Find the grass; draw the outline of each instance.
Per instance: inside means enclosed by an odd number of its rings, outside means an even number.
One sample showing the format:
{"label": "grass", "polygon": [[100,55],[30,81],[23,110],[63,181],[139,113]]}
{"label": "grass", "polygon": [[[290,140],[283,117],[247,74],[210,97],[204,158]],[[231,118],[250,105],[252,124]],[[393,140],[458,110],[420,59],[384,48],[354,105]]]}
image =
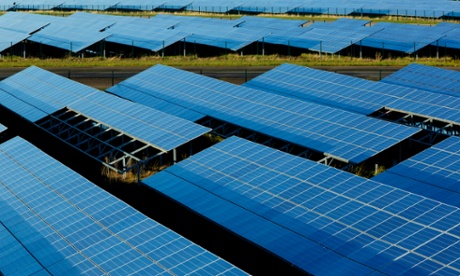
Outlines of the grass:
{"label": "grass", "polygon": [[284,63],[289,63],[307,66],[405,66],[415,61],[418,63],[428,65],[440,67],[456,67],[460,66],[460,61],[449,57],[437,59],[435,58],[419,58],[416,60],[412,57],[403,57],[382,59],[378,58],[353,58],[345,56],[338,56],[311,54],[302,54],[301,56],[259,55],[250,55],[242,56],[235,54],[229,54],[216,57],[202,58],[191,56],[173,56],[163,58],[159,56],[149,56],[138,58],[84,58],[70,57],[59,59],[58,58],[48,59],[13,57],[3,57],[0,61],[0,68],[25,67],[33,65],[45,68],[62,67],[148,67],[157,64],[162,64],[172,66],[218,67],[220,66],[233,67],[268,66],[277,66]]}

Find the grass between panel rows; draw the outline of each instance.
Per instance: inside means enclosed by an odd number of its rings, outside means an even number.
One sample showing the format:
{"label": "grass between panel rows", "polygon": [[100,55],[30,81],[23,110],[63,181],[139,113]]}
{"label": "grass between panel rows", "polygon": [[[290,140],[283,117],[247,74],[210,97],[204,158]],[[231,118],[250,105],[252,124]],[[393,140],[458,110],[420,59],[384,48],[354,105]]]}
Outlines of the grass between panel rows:
{"label": "grass between panel rows", "polygon": [[377,58],[353,58],[345,56],[338,56],[311,54],[303,54],[300,56],[291,56],[267,55],[263,56],[259,55],[252,55],[242,56],[235,54],[229,54],[221,56],[205,58],[201,58],[193,56],[173,56],[169,57],[149,56],[137,58],[84,58],[70,57],[59,59],[47,59],[12,57],[7,56],[0,59],[0,68],[23,67],[27,67],[33,65],[41,67],[122,67],[151,66],[157,64],[161,64],[173,66],[243,66],[247,67],[254,66],[277,66],[284,63],[289,63],[307,66],[405,66],[411,63],[416,62],[422,64],[440,67],[456,67],[460,66],[460,60],[449,57],[435,58],[420,58],[406,57],[381,59]]}

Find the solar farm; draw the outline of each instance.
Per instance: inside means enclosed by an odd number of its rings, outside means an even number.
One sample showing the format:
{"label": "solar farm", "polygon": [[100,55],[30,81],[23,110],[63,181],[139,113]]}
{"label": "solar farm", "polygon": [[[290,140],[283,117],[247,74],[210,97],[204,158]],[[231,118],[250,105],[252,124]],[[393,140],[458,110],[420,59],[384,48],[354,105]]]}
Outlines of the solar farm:
{"label": "solar farm", "polygon": [[[156,64],[105,89],[97,89],[37,66],[30,66],[0,81],[0,276],[15,275],[460,275],[460,113],[460,71],[414,63],[376,81],[288,63],[281,64],[239,85],[171,66]],[[459,24],[444,21],[433,26],[391,23],[352,18],[361,14],[448,19],[460,18],[460,1],[382,3],[330,1],[328,8],[317,1],[179,1],[28,1],[9,3],[0,2],[0,61],[10,56],[49,58],[62,56],[95,57],[150,55],[215,55],[222,51],[258,55],[302,52],[359,57],[376,53],[439,57],[458,54],[460,47]],[[149,18],[91,13],[89,11],[190,11],[206,13],[245,14],[239,18],[225,19],[159,14]],[[321,14],[349,16],[323,23],[252,16],[258,14]],[[78,10],[65,17],[29,13],[25,10]]]}
{"label": "solar farm", "polygon": [[[5,57],[10,56],[44,58],[58,58],[67,56],[86,57],[103,57],[180,56],[217,56],[230,53],[241,55],[279,55],[286,56],[313,53],[324,55],[346,56],[358,58],[379,56],[384,57],[428,57],[437,58],[458,56],[460,45],[460,28],[456,21],[440,22],[434,25],[425,25],[379,22],[348,17],[326,22],[310,20],[270,18],[245,15],[228,19],[165,14],[158,14],[149,18],[130,16],[119,16],[78,11],[66,16],[42,15],[25,12],[9,11],[0,16],[0,56]],[[459,1],[449,1],[455,4]]]}
{"label": "solar farm", "polygon": [[[380,274],[457,275],[460,270],[460,213],[459,166],[460,136],[457,88],[460,72],[416,64],[408,66],[380,81],[372,81],[285,63],[240,86],[164,65],[156,65],[104,91],[100,91],[34,66],[28,68],[0,82],[0,93],[2,126],[0,194],[2,206],[0,216],[1,247],[0,270],[3,275],[76,274],[258,274],[263,270],[236,257],[240,250],[254,252],[253,263],[261,262],[269,255],[275,271],[319,275],[355,274],[359,275]],[[219,250],[224,255],[219,257],[212,246],[206,249],[136,210],[66,165],[68,159],[82,160],[83,166],[96,166],[123,175],[131,173],[138,176],[132,190],[178,208],[179,213],[167,213],[171,220],[189,220],[196,217],[207,222],[185,227],[197,232],[216,231],[220,237],[212,241],[218,247],[227,246],[222,239],[235,239],[239,247]],[[75,152],[81,157],[63,158],[33,138],[42,134],[49,138],[46,143],[59,146],[59,152]],[[158,161],[168,165],[159,172],[147,177],[139,173]],[[211,135],[220,137],[219,142],[197,149],[197,141]],[[358,169],[382,166],[384,170],[362,176]]]}

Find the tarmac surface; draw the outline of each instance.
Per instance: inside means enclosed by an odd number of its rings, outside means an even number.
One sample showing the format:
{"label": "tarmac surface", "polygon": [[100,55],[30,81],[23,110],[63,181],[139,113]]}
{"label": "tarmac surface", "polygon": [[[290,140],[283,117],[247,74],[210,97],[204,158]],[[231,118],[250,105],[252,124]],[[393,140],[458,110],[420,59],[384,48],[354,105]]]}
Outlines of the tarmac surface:
{"label": "tarmac surface", "polygon": [[[78,67],[42,68],[92,87],[103,90],[120,82],[148,68],[149,67],[138,66],[140,67]],[[175,67],[177,68],[204,75],[236,84],[241,84],[275,67],[273,66],[249,66],[245,67]],[[312,67],[314,68],[334,72],[341,74],[377,81],[402,68],[398,67],[386,66],[382,67],[376,66],[369,67],[357,66],[325,66],[323,67]],[[4,79],[24,69],[17,67],[13,68],[0,68],[0,80]],[[448,69],[460,71],[460,68],[453,67],[445,68]]]}

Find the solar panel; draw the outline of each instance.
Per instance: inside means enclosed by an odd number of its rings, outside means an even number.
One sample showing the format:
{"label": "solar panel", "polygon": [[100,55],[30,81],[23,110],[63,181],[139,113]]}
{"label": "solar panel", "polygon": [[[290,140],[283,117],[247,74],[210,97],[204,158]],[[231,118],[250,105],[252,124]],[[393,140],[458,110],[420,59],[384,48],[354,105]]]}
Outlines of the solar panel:
{"label": "solar panel", "polygon": [[126,45],[145,49],[157,52],[171,45],[187,38],[192,33],[186,33],[176,29],[168,29],[159,27],[155,27],[154,22],[149,22],[150,20],[141,24],[139,22],[123,24],[118,24],[106,30],[106,33],[111,34],[105,41]]}
{"label": "solar panel", "polygon": [[5,275],[42,275],[121,274],[158,275],[163,273],[183,275],[191,273],[216,275],[222,273],[241,275],[245,273],[239,269],[144,215],[64,166],[21,138],[17,137],[0,145],[0,163],[3,168],[0,172],[0,235],[2,241],[0,245],[0,271]]}
{"label": "solar panel", "polygon": [[390,50],[412,54],[440,39],[444,35],[435,29],[437,28],[427,26],[391,23],[378,23],[371,27],[379,30],[379,31],[361,40],[359,44],[360,45],[385,50]]}
{"label": "solar panel", "polygon": [[303,25],[309,21],[303,20],[286,20],[274,18],[267,18],[252,16],[243,16],[238,20],[242,22],[237,26],[245,28],[258,28],[276,30],[291,30],[291,29],[295,30],[299,28]]}
{"label": "solar panel", "polygon": [[222,13],[226,13],[236,8],[244,3],[244,1],[228,1],[222,2],[210,0],[199,0],[197,1],[193,1],[190,5],[186,7],[186,10],[191,11],[203,12]]}
{"label": "solar panel", "polygon": [[[156,98],[188,108],[196,112],[283,140],[315,150],[354,163],[359,163],[387,148],[416,133],[416,129],[385,122],[352,113],[315,104],[300,101],[234,85],[207,77],[161,65],[157,65],[134,76],[107,90],[109,92],[146,105],[150,98]],[[142,96],[146,101],[140,100]]]}
{"label": "solar panel", "polygon": [[0,27],[0,52],[2,52],[8,49],[10,49],[11,52],[13,50],[9,48],[15,47],[13,46],[17,44],[18,44],[29,37],[29,35],[25,33],[22,33],[14,31],[7,30]]}
{"label": "solar panel", "polygon": [[450,96],[385,83],[366,80],[359,78],[288,64],[284,64],[247,82],[244,86],[296,98],[319,103],[363,114],[370,114],[381,108],[385,107],[421,115],[428,116],[451,122],[460,122],[460,114],[458,110],[460,99]]}
{"label": "solar panel", "polygon": [[110,9],[110,8],[115,6],[118,2],[119,1],[113,0],[95,0],[97,1],[91,0],[71,0],[63,3],[63,4],[59,7],[63,9],[80,10],[105,10]]}
{"label": "solar panel", "polygon": [[235,137],[232,137],[144,180],[144,184],[160,192],[246,239],[266,249],[296,266],[315,275],[357,274],[362,275],[374,273],[389,274],[435,274],[439,273],[454,274],[460,272],[460,265],[455,261],[459,258],[457,249],[460,244],[458,225],[460,210],[455,207],[332,168]]}
{"label": "solar panel", "polygon": [[413,63],[382,79],[381,82],[392,84],[424,90],[459,97],[460,95],[460,72],[429,66]]}
{"label": "solar panel", "polygon": [[[29,34],[34,32],[46,26],[52,22],[56,22],[59,18],[52,16],[39,15],[30,13],[14,12],[8,12],[0,16],[0,24],[1,28],[19,32]],[[0,37],[5,38],[4,35]]]}
{"label": "solar panel", "polygon": [[34,10],[51,10],[57,8],[62,4],[63,4],[64,0],[34,0],[32,1],[22,1],[16,5],[14,6],[15,10],[29,10],[27,11]]}
{"label": "solar panel", "polygon": [[32,66],[0,82],[1,96],[4,100],[1,104],[22,116],[34,122],[65,107],[69,108],[95,120],[136,138],[164,151],[169,151],[209,131],[209,129],[174,116],[107,94],[39,68]]}
{"label": "solar panel", "polygon": [[38,43],[47,45],[71,52],[77,53],[89,47],[94,44],[103,40],[109,36],[109,34],[99,32],[98,30],[94,30],[82,29],[74,27],[64,26],[66,25],[51,24],[45,28],[33,34],[28,40]]}
{"label": "solar panel", "polygon": [[89,96],[82,100],[68,105],[68,107],[100,122],[103,122],[111,127],[145,142],[165,151],[169,151],[178,147],[208,132],[209,129],[180,118],[155,110],[146,106],[137,104],[111,95],[100,92]]}
{"label": "solar panel", "polygon": [[0,124],[0,133],[6,130],[7,129],[4,125]]}
{"label": "solar panel", "polygon": [[116,5],[113,8],[117,10],[139,10],[150,11],[155,9],[161,6],[164,2],[160,2],[149,0],[123,0],[125,1],[121,1]]}
{"label": "solar panel", "polygon": [[449,138],[435,145],[380,174],[372,179],[412,192],[449,204],[460,207],[460,138],[456,137],[449,137]]}

